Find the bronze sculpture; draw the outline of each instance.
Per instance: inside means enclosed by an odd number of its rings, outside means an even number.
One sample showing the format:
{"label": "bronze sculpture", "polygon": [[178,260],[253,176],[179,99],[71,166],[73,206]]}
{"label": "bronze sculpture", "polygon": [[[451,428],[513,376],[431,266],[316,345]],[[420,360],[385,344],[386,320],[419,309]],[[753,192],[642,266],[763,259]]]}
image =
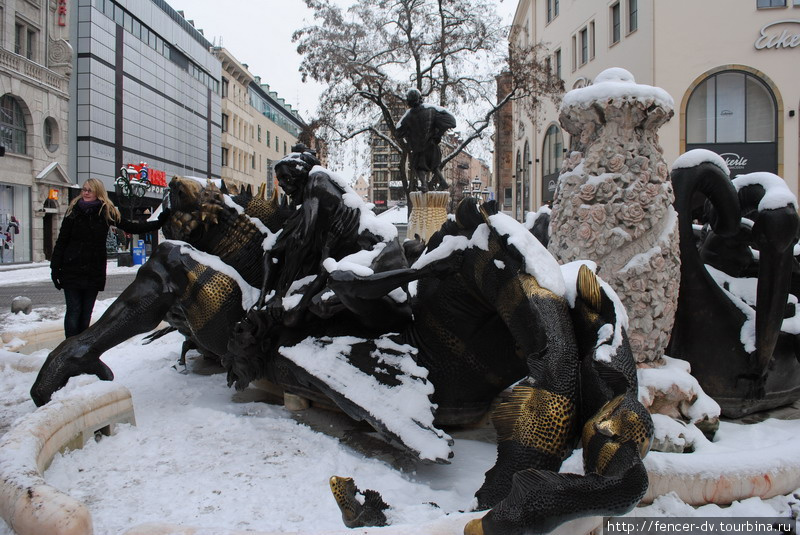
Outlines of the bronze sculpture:
{"label": "bronze sculpture", "polygon": [[[796,304],[800,291],[800,266],[795,258],[800,222],[794,197],[779,177],[766,173],[740,176],[731,181],[723,160],[707,151],[696,150],[685,154],[674,165],[672,180],[676,194],[675,205],[679,215],[682,271],[677,314],[668,352],[671,356],[687,360],[704,391],[720,404],[723,415],[736,418],[757,411],[789,404],[800,398],[800,331],[790,323],[797,316]],[[691,215],[692,199],[696,191],[707,197],[706,228],[698,238],[693,231]],[[754,285],[753,302],[737,296],[735,287],[749,280]]]}
{"label": "bronze sculpture", "polygon": [[[409,107],[405,115],[397,122],[397,134],[408,144],[411,151],[410,166],[412,173],[410,191],[446,190],[448,186],[441,169],[442,154],[439,145],[446,130],[456,127],[455,118],[444,108],[423,103],[421,93],[416,89],[410,89],[407,93],[406,101]],[[426,175],[431,174],[430,181]]]}

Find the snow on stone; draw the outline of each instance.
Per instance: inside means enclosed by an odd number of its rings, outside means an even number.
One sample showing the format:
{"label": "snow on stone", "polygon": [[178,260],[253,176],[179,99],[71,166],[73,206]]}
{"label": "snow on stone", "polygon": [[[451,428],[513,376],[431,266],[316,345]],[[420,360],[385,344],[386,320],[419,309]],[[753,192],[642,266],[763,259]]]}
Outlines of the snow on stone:
{"label": "snow on stone", "polygon": [[677,216],[676,210],[672,206],[668,206],[666,216],[663,220],[663,227],[661,233],[656,240],[655,245],[646,251],[635,255],[619,271],[624,273],[630,271],[635,274],[640,270],[648,270],[652,259],[654,257],[662,254],[662,244],[666,250],[669,250],[669,245],[675,238],[678,231]]}
{"label": "snow on stone", "polygon": [[592,85],[570,91],[564,96],[561,106],[561,112],[570,107],[588,108],[597,102],[604,102],[614,100],[637,100],[643,102],[647,107],[654,104],[669,110],[674,109],[674,102],[672,98],[667,92],[660,88],[636,83],[632,74],[627,70],[620,68],[611,68],[603,71],[595,78]]}
{"label": "snow on stone", "polygon": [[260,289],[250,286],[235,269],[222,261],[219,257],[196,249],[186,242],[175,240],[165,240],[165,243],[171,243],[180,246],[180,253],[188,255],[197,262],[217,271],[233,279],[238,285],[241,291],[242,297],[242,306],[245,311],[250,309],[257,301],[259,297]]}
{"label": "snow on stone", "polygon": [[766,172],[756,172],[742,175],[737,175],[732,181],[737,191],[746,186],[758,184],[762,186],[765,190],[765,194],[759,203],[758,210],[777,209],[792,206],[797,210],[798,204],[796,197],[791,192],[782,178],[774,174]]}
{"label": "snow on stone", "polygon": [[489,221],[492,227],[502,236],[507,236],[507,242],[518,250],[524,259],[524,266],[527,273],[535,277],[539,285],[560,296],[565,296],[566,288],[559,264],[541,243],[521,224],[514,219],[501,213],[489,216]]}
{"label": "snow on stone", "polygon": [[[615,317],[615,323],[602,326],[598,332],[598,339],[595,350],[594,358],[599,361],[611,362],[611,358],[615,355],[623,340],[622,331],[628,328],[628,316],[623,304],[616,293],[607,283],[597,276],[598,283],[606,295],[614,305]],[[571,308],[574,308],[577,296],[577,284],[580,267],[584,265],[596,274],[597,266],[592,260],[579,260],[559,266],[566,288],[564,295]]]}
{"label": "snow on stone", "polygon": [[672,169],[692,168],[704,163],[710,163],[720,168],[726,175],[730,176],[730,171],[724,159],[715,152],[705,149],[693,149],[679,156],[672,164]]}
{"label": "snow on stone", "polygon": [[638,395],[640,402],[647,407],[651,406],[658,392],[669,393],[672,389],[677,389],[685,394],[687,400],[695,400],[689,407],[687,415],[693,423],[699,422],[705,419],[715,419],[719,417],[721,409],[716,401],[715,401],[703,391],[698,382],[690,373],[690,364],[686,361],[664,355],[664,366],[656,368],[637,368],[639,390]]}
{"label": "snow on stone", "polygon": [[800,458],[797,454],[797,434],[800,430],[800,420],[786,420],[770,419],[756,424],[741,424],[721,421],[713,442],[700,435],[693,435],[694,452],[690,454],[675,454],[652,451],[645,457],[644,463],[649,473],[662,474],[694,474],[710,477],[720,474],[730,474],[734,477],[745,477],[766,474],[774,475],[800,467]]}
{"label": "snow on stone", "polygon": [[382,385],[375,377],[366,374],[349,363],[347,357],[353,349],[353,345],[367,342],[367,340],[350,336],[318,338],[309,337],[293,347],[280,347],[279,352],[360,407],[368,411],[409,447],[418,452],[421,459],[431,460],[448,459],[450,452],[450,437],[433,426],[432,405],[428,397],[434,393],[433,385],[426,380],[427,370],[417,365],[413,357],[418,350],[410,345],[398,345],[385,335],[376,340],[376,349],[372,354],[377,357],[379,362],[400,372],[397,378],[402,384],[397,386]]}

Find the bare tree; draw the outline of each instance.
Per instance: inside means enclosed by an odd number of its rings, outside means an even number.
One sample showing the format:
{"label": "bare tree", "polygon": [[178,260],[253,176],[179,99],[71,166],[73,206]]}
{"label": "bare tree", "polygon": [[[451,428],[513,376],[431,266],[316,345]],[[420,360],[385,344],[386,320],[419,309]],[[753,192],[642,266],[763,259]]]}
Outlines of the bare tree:
{"label": "bare tree", "polygon": [[[310,78],[328,85],[321,96],[319,122],[328,132],[329,142],[343,142],[365,133],[383,139],[400,154],[400,177],[407,197],[410,190],[407,168],[410,148],[397,133],[396,124],[405,112],[404,96],[409,88],[417,88],[425,100],[448,109],[461,120],[461,143],[442,159],[443,166],[475,140],[487,134],[495,112],[512,101],[521,100],[527,114],[535,114],[543,97],[557,102],[563,92],[563,84],[550,73],[546,47],[536,44],[526,47],[507,47],[507,29],[502,26],[493,0],[355,0],[353,6],[344,11],[330,0],[304,0],[314,15],[316,24],[297,30],[293,37],[303,58],[300,69],[304,79]],[[503,69],[511,74],[510,90],[499,100],[496,94],[495,77]],[[381,122],[389,128],[377,128]]]}

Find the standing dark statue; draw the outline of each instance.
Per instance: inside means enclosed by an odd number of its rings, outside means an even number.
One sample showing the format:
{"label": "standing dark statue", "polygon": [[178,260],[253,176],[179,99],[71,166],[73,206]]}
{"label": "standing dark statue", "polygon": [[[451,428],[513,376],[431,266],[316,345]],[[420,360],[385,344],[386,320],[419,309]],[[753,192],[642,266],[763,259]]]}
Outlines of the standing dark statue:
{"label": "standing dark statue", "polygon": [[[410,166],[412,173],[411,188],[412,192],[418,189],[426,193],[429,189],[442,191],[448,188],[441,169],[442,153],[439,145],[446,130],[456,127],[456,119],[444,108],[423,103],[421,93],[416,89],[409,89],[406,99],[409,109],[397,124],[397,133],[407,143],[411,151]],[[428,172],[433,176],[428,180]]]}

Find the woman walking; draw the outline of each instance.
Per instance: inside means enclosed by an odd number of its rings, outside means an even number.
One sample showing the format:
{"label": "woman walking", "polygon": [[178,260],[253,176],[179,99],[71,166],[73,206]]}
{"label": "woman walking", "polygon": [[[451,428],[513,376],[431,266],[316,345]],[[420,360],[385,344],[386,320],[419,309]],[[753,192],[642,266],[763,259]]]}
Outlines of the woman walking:
{"label": "woman walking", "polygon": [[124,219],[109,198],[103,183],[99,179],[90,178],[83,184],[81,195],[70,203],[55,244],[51,260],[51,276],[56,289],[64,289],[66,304],[64,327],[66,338],[74,336],[85,330],[89,325],[97,294],[105,288],[107,259],[106,242],[109,227],[113,225],[131,233],[141,233],[154,231],[160,228],[170,215],[165,209],[155,222],[137,223]]}

